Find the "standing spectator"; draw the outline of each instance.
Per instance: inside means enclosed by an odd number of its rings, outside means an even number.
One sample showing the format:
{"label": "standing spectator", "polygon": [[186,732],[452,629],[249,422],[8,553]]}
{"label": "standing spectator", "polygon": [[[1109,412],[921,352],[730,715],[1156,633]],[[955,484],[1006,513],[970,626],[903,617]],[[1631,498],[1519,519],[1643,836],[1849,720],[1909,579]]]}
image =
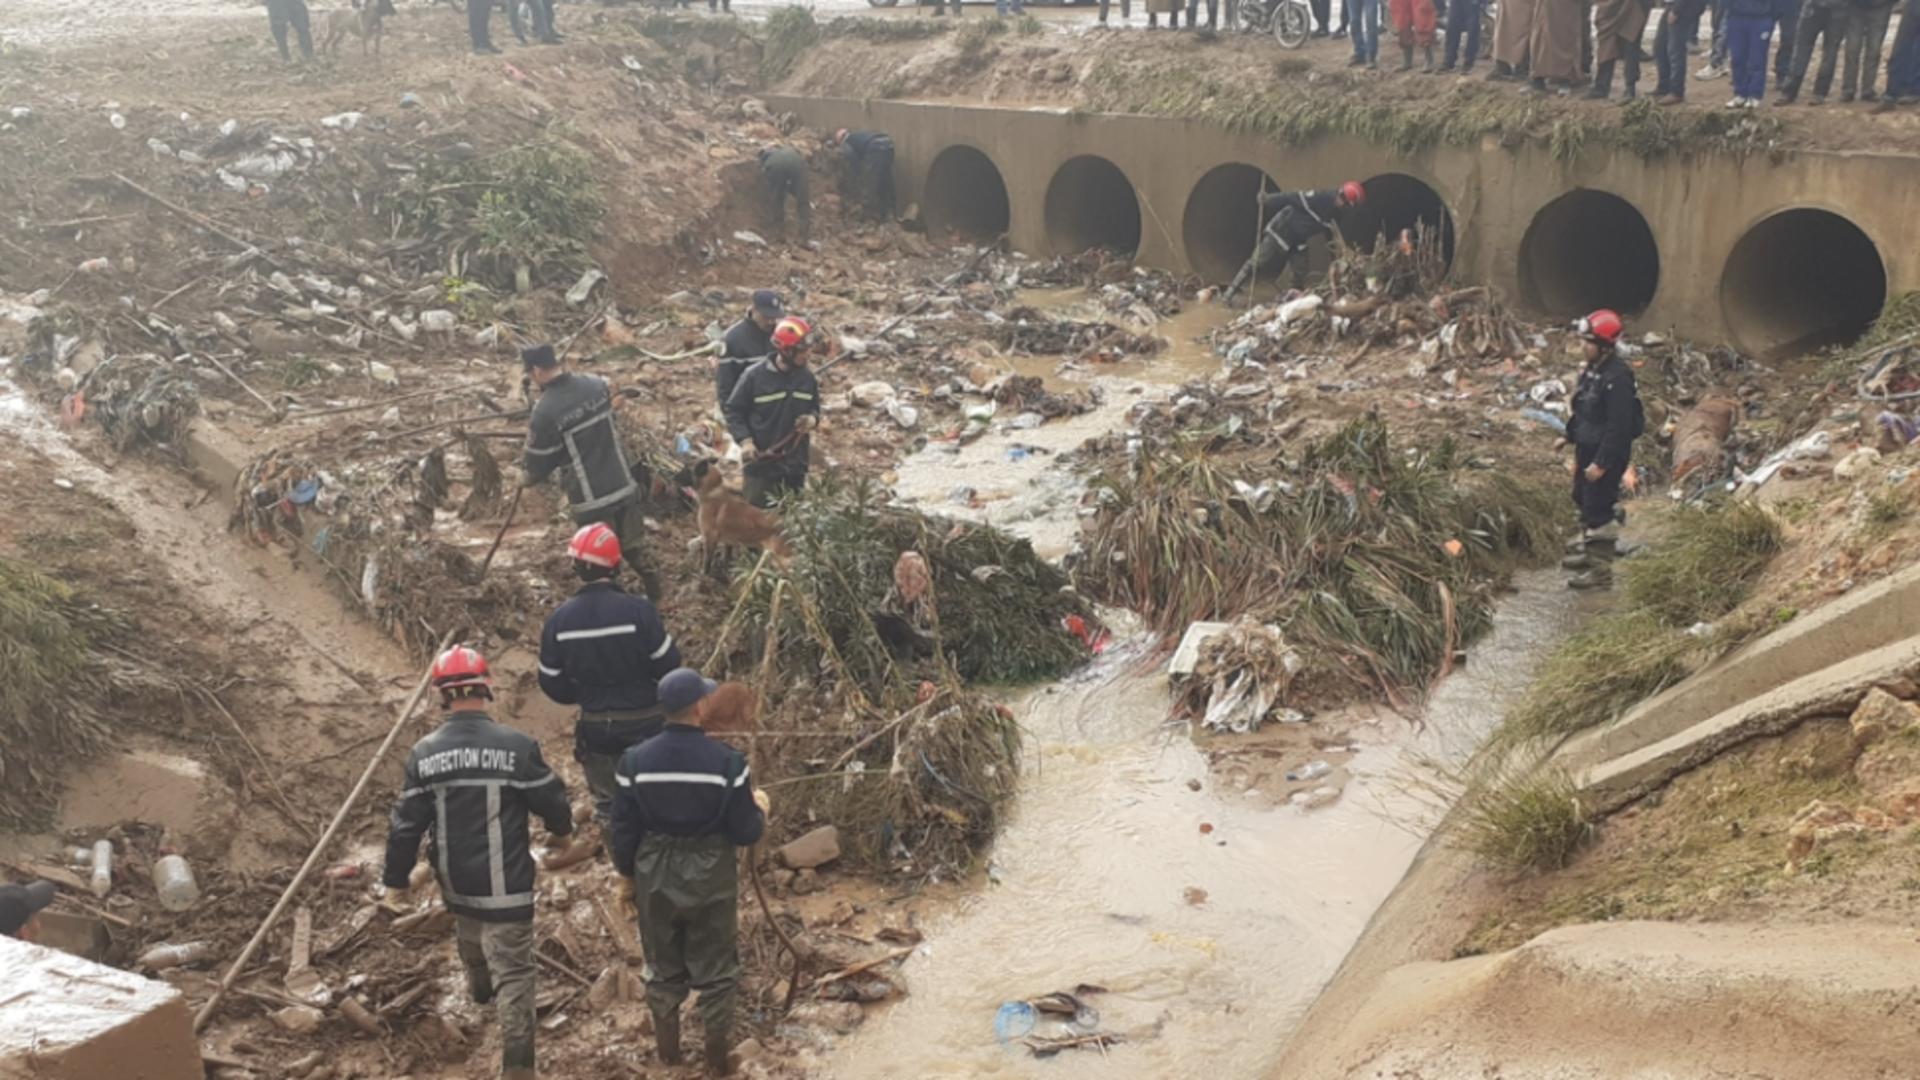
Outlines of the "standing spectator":
{"label": "standing spectator", "polygon": [[1148,29],[1158,29],[1158,14],[1163,13],[1168,14],[1168,25],[1170,29],[1178,30],[1181,8],[1179,0],[1145,0],[1149,17]]}
{"label": "standing spectator", "polygon": [[1783,84],[1779,104],[1790,105],[1796,102],[1812,59],[1816,38],[1821,42],[1821,57],[1815,80],[1813,96],[1809,103],[1815,105],[1823,104],[1831,88],[1836,60],[1848,19],[1847,0],[1805,0],[1794,43],[1792,71],[1787,82]]}
{"label": "standing spectator", "polygon": [[1582,26],[1585,22],[1586,7],[1581,0],[1541,0],[1534,18],[1529,48],[1531,65],[1530,90],[1541,93],[1557,90],[1565,94],[1581,79],[1580,64]]}
{"label": "standing spectator", "polygon": [[1542,0],[1502,0],[1497,11],[1494,33],[1493,69],[1488,76],[1489,81],[1507,81],[1524,80],[1529,74],[1531,41]]}
{"label": "standing spectator", "polygon": [[[1103,26],[1107,25],[1111,0],[1100,0],[1099,17],[1099,23]],[[1130,19],[1131,0],[1120,0],[1121,19],[1123,23]]]}
{"label": "standing spectator", "polygon": [[1708,62],[1695,76],[1698,80],[1707,81],[1724,77],[1728,74],[1727,55],[1727,5],[1730,0],[1711,0],[1712,30]]}
{"label": "standing spectator", "polygon": [[1424,51],[1424,71],[1431,74],[1434,70],[1434,43],[1436,16],[1432,0],[1390,0],[1390,15],[1403,56],[1402,73],[1412,69],[1416,44]]}
{"label": "standing spectator", "polygon": [[1616,64],[1624,60],[1625,70],[1626,100],[1636,98],[1639,78],[1640,45],[1650,13],[1650,0],[1600,0],[1596,7],[1594,20],[1596,37],[1594,82],[1587,95],[1588,99],[1603,100],[1610,96]]}
{"label": "standing spectator", "polygon": [[[935,16],[942,16],[946,14],[942,0],[935,0],[931,14]],[[952,15],[956,18],[962,16],[961,0],[951,0]]]}
{"label": "standing spectator", "polygon": [[1732,66],[1733,96],[1726,106],[1733,109],[1760,107],[1764,94],[1770,35],[1775,25],[1781,0],[1730,0],[1728,23],[1729,50]]}
{"label": "standing spectator", "polygon": [[995,0],[995,16],[1004,18],[1010,13],[1016,16],[1021,16],[1025,14],[1023,0]]}
{"label": "standing spectator", "polygon": [[1686,41],[1697,29],[1705,7],[1705,0],[1668,0],[1662,12],[1655,38],[1654,57],[1658,79],[1654,93],[1656,104],[1666,106],[1683,104],[1685,97],[1687,70]]}
{"label": "standing spectator", "polygon": [[1354,48],[1348,67],[1358,67],[1377,68],[1377,59],[1380,23],[1380,6],[1387,0],[1351,0],[1350,33]]}
{"label": "standing spectator", "polygon": [[1776,45],[1773,66],[1775,84],[1784,84],[1791,75],[1794,40],[1804,0],[1780,0],[1777,30],[1775,37]]}
{"label": "standing spectator", "polygon": [[[1849,28],[1845,41],[1841,101],[1876,102],[1875,82],[1881,55],[1895,0],[1854,0],[1849,6]],[[1864,51],[1865,66],[1860,65]]]}
{"label": "standing spectator", "polygon": [[1463,75],[1471,72],[1478,58],[1481,46],[1481,16],[1484,0],[1452,0],[1448,7],[1443,60],[1439,70],[1443,72],[1453,72],[1459,60],[1463,34],[1465,38],[1465,61],[1458,63],[1458,69]]}
{"label": "standing spectator", "polygon": [[[1208,17],[1206,29],[1216,29],[1218,0],[1204,0]],[[1189,0],[1187,8],[1187,21],[1190,29],[1197,27],[1197,14],[1202,0]]]}
{"label": "standing spectator", "polygon": [[1886,94],[1873,111],[1877,113],[1890,112],[1902,105],[1920,100],[1920,0],[1906,0],[1902,10],[1900,27],[1888,54]]}
{"label": "standing spectator", "polygon": [[283,61],[290,62],[291,56],[288,46],[289,29],[296,35],[299,47],[305,59],[311,61],[313,57],[309,11],[304,0],[267,0],[270,30]]}
{"label": "standing spectator", "polygon": [[498,54],[503,51],[493,44],[490,37],[490,19],[494,0],[469,0],[467,7],[468,25],[472,52],[476,55]]}
{"label": "standing spectator", "polygon": [[1327,38],[1330,33],[1329,26],[1331,14],[1331,0],[1310,0],[1310,8],[1315,26],[1311,33],[1312,38]]}

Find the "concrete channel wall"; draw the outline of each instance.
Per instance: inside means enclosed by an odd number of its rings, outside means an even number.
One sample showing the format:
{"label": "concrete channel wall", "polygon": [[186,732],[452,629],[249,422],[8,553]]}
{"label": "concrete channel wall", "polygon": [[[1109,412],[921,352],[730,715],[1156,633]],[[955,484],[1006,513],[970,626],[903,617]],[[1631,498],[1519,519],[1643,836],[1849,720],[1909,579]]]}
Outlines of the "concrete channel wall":
{"label": "concrete channel wall", "polygon": [[1864,328],[1888,297],[1920,286],[1920,158],[1866,153],[1801,152],[1780,156],[1676,155],[1650,161],[1628,152],[1594,148],[1570,162],[1556,162],[1543,146],[1437,146],[1408,155],[1352,138],[1331,138],[1296,147],[1210,125],[1158,117],[775,95],[767,102],[818,129],[869,128],[890,132],[897,146],[895,173],[901,204],[919,203],[930,230],[989,236],[1005,231],[1015,249],[1038,255],[1075,252],[1096,244],[1136,249],[1139,262],[1224,279],[1247,256],[1255,239],[1253,201],[1264,177],[1281,188],[1327,186],[1349,178],[1367,181],[1371,198],[1363,216],[1342,224],[1351,240],[1425,220],[1452,235],[1455,275],[1463,281],[1489,283],[1535,314],[1572,317],[1598,306],[1618,306],[1640,325],[1737,343],[1756,353],[1846,338]]}

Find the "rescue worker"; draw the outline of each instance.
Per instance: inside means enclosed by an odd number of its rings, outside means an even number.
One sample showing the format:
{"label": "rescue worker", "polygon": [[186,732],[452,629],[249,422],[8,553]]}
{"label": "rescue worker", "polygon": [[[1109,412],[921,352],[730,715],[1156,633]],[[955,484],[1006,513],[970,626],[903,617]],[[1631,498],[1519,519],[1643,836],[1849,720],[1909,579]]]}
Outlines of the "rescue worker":
{"label": "rescue worker", "polygon": [[705,1062],[709,1075],[727,1075],[740,967],[737,944],[738,871],[734,848],[752,845],[762,836],[769,803],[765,794],[752,788],[745,756],[701,731],[702,703],[717,686],[690,668],[670,672],[659,684],[659,698],[668,718],[662,735],[627,751],[619,763],[611,842],[613,862],[636,906],[645,962],[643,973],[661,1061],[671,1065],[682,1062],[679,1011],[690,991],[697,990],[705,1034]]}
{"label": "rescue worker", "polygon": [[855,197],[862,203],[867,217],[885,222],[893,216],[895,208],[893,166],[895,149],[891,137],[885,133],[865,130],[853,131],[843,128],[835,132],[834,141],[843,154],[844,177]]}
{"label": "rescue worker", "polygon": [[615,766],[625,750],[659,733],[663,721],[656,697],[657,680],[681,665],[680,652],[651,600],[624,593],[616,583],[622,557],[618,537],[603,523],[582,526],[570,540],[567,551],[582,587],[547,619],[542,633],[538,660],[540,688],[551,701],[580,708],[575,728],[575,758],[582,766],[600,825],[608,822],[613,803]]}
{"label": "rescue worker", "polygon": [[430,673],[446,714],[441,726],[418,742],[407,758],[402,791],[393,808],[379,902],[388,912],[405,913],[410,878],[423,837],[432,832],[427,852],[443,901],[455,919],[457,952],[467,971],[469,989],[476,1004],[494,1003],[502,1033],[503,1080],[533,1080],[535,1075],[534,859],[528,842],[529,817],[540,817],[553,837],[568,837],[574,830],[566,789],[542,758],[537,740],[494,721],[488,713],[492,687],[487,660],[473,648],[455,645],[436,658]]}
{"label": "rescue worker", "polygon": [[293,32],[304,58],[310,62],[314,57],[311,35],[309,10],[304,0],[266,0],[270,24],[270,31],[283,61],[291,62],[291,55],[288,45],[289,30]]}
{"label": "rescue worker", "polygon": [[56,886],[51,881],[37,880],[26,884],[12,884],[0,885],[0,935],[28,942],[36,941],[39,913],[50,905],[56,894]]}
{"label": "rescue worker", "polygon": [[[494,0],[468,0],[467,15],[471,50],[474,55],[496,55],[503,51],[492,43],[490,35],[490,21]],[[517,22],[517,10],[513,7],[517,0],[506,0],[514,12],[514,22]]]}
{"label": "rescue worker", "polygon": [[758,156],[763,184],[769,200],[768,221],[773,229],[785,232],[785,203],[789,195],[794,199],[799,227],[799,241],[803,246],[810,241],[811,209],[809,198],[807,161],[798,151],[786,146],[763,147]]}
{"label": "rescue worker", "polygon": [[745,498],[756,507],[767,508],[781,492],[802,490],[809,466],[810,433],[817,424],[820,413],[817,379],[809,368],[809,354],[814,345],[807,321],[791,316],[781,319],[772,334],[772,352],[766,359],[749,367],[736,384],[724,410],[729,432],[742,451]]}
{"label": "rescue worker", "polygon": [[1607,588],[1612,582],[1611,563],[1618,553],[1614,529],[1624,516],[1617,511],[1619,491],[1631,457],[1632,443],[1644,430],[1644,417],[1633,372],[1617,353],[1617,344],[1625,327],[1619,315],[1610,309],[1599,309],[1577,322],[1574,328],[1581,340],[1585,363],[1574,394],[1568,436],[1576,451],[1572,496],[1579,513],[1582,531],[1563,567],[1580,572],[1568,582],[1575,589]]}
{"label": "rescue worker", "polygon": [[1230,304],[1240,289],[1251,282],[1257,273],[1277,257],[1291,267],[1294,288],[1304,288],[1307,280],[1307,247],[1312,238],[1331,235],[1339,211],[1361,205],[1365,202],[1365,189],[1358,181],[1346,181],[1339,188],[1276,192],[1257,197],[1258,211],[1268,219],[1256,249],[1236,275],[1223,296],[1223,301]]}
{"label": "rescue worker", "polygon": [[647,596],[659,597],[659,582],[642,546],[645,529],[639,506],[640,487],[632,473],[616,427],[611,387],[603,378],[566,371],[549,344],[522,349],[523,367],[541,395],[531,412],[524,465],[526,485],[536,485],[560,471],[575,524],[607,523],[619,538],[625,561],[640,575]]}
{"label": "rescue worker", "polygon": [[784,313],[783,305],[777,293],[766,288],[753,292],[749,311],[724,333],[721,355],[715,367],[715,375],[718,406],[724,411],[733,388],[747,368],[773,352],[772,333]]}

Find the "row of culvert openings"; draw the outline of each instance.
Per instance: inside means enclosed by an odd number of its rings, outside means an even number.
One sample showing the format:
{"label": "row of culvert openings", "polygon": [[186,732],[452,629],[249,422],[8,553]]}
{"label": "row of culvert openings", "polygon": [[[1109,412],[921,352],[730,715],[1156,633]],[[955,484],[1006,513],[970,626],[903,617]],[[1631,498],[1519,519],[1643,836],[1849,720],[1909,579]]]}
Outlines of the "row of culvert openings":
{"label": "row of culvert openings", "polygon": [[[1723,272],[1719,294],[1725,321],[1740,345],[1762,354],[1853,340],[1869,326],[1886,302],[1886,266],[1872,240],[1845,216],[1819,208],[1793,208],[1775,213],[1755,225],[1735,244]],[[1603,306],[1636,314],[1650,306],[1660,284],[1659,250],[1647,218],[1630,202],[1609,192],[1576,188],[1538,210],[1519,244],[1517,274],[1525,306],[1550,316],[1573,317]],[[1131,255],[1139,249],[1143,211],[1133,185],[1114,163],[1097,155],[1073,157],[1057,170],[1044,196],[1043,223],[1051,250],[1066,254],[1100,246]],[[1209,280],[1227,281],[1251,255],[1258,240],[1257,196],[1279,188],[1272,178],[1250,163],[1227,163],[1207,171],[1189,194],[1182,221],[1182,237],[1193,270]],[[956,145],[940,152],[930,167],[922,198],[927,224],[935,232],[986,240],[1007,232],[1011,204],[1003,178],[990,158],[974,146]],[[1367,178],[1368,203],[1341,223],[1344,235],[1364,248],[1423,225],[1439,234],[1449,264],[1454,251],[1454,224],[1445,203],[1433,187],[1411,175],[1391,173]],[[1308,257],[1313,270],[1323,270],[1329,255],[1318,243]]]}

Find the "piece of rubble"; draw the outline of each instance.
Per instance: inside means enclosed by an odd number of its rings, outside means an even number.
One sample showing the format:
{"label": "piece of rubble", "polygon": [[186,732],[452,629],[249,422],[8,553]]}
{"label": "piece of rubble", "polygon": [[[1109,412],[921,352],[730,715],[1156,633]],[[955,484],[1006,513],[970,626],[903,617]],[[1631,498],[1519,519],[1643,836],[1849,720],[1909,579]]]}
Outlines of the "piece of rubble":
{"label": "piece of rubble", "polygon": [[304,1035],[312,1033],[325,1021],[325,1015],[320,1009],[309,1006],[300,1005],[286,1007],[270,1014],[270,1018],[276,1026],[289,1033],[297,1035]]}
{"label": "piece of rubble", "polygon": [[1920,720],[1920,707],[1904,701],[1876,686],[1865,697],[1852,713],[1849,721],[1856,746],[1865,747],[1889,735],[1903,730]]}
{"label": "piece of rubble", "polygon": [[878,407],[887,401],[897,397],[897,392],[892,385],[884,381],[875,380],[861,383],[852,387],[849,393],[851,401],[856,405],[868,408]]}
{"label": "piece of rubble", "polygon": [[818,1001],[804,1003],[795,1007],[788,1015],[789,1021],[800,1024],[822,1027],[842,1035],[850,1033],[861,1025],[864,1020],[865,1012],[859,1004],[851,1002],[831,1002]]}
{"label": "piece of rubble", "polygon": [[203,1067],[184,996],[172,986],[44,947],[0,935],[0,1027],[0,1076],[31,1076],[45,1080],[92,1080],[104,1076],[139,1076],[145,1080],[201,1080]]}
{"label": "piece of rubble", "polygon": [[785,866],[797,870],[807,870],[815,868],[837,859],[841,854],[837,828],[831,824],[817,828],[790,842],[779,849],[779,859]]}

